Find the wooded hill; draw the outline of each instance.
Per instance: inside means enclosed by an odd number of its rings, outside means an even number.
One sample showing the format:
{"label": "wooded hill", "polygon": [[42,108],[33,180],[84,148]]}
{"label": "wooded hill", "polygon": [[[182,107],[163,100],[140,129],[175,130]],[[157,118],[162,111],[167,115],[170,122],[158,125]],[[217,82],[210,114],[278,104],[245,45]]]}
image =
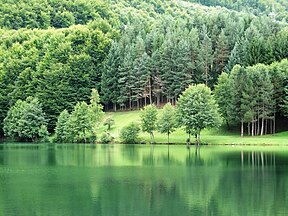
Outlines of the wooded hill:
{"label": "wooded hill", "polygon": [[[189,84],[205,83],[213,89],[221,73],[225,71],[229,74],[236,64],[246,67],[260,63],[268,65],[288,57],[288,32],[286,20],[287,6],[286,1],[269,1],[269,4],[264,1],[238,1],[238,6],[229,1],[217,1],[221,7],[210,7],[209,1],[199,1],[195,4],[188,1],[134,0],[129,1],[119,0],[102,1],[86,0],[59,0],[27,1],[1,0],[0,19],[1,30],[0,51],[0,115],[1,129],[8,110],[19,99],[25,100],[29,96],[36,97],[42,105],[47,118],[49,131],[53,131],[58,115],[65,109],[71,112],[77,101],[89,101],[91,89],[96,88],[106,109],[129,109],[140,108],[147,104],[154,103],[159,105],[168,101],[174,103],[180,94]],[[250,13],[252,8],[259,8],[260,13]],[[288,77],[287,72],[283,79],[283,86],[288,85],[284,81]],[[274,11],[276,18],[266,15]],[[283,93],[283,98],[288,95]],[[282,112],[279,108],[280,117]]]}

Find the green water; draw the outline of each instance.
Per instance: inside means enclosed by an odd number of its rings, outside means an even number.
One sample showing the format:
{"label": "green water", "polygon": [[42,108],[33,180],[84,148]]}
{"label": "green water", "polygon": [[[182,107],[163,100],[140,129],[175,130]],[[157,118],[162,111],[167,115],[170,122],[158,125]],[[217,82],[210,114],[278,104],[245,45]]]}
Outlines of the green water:
{"label": "green water", "polygon": [[5,144],[0,146],[0,215],[10,216],[19,215],[31,216],[36,215],[73,215],[134,216],[161,215],[165,216],[200,215],[270,215],[287,215],[288,211],[288,147],[202,147],[198,149],[192,146],[189,151],[185,146],[169,146],[119,145],[39,145]]}

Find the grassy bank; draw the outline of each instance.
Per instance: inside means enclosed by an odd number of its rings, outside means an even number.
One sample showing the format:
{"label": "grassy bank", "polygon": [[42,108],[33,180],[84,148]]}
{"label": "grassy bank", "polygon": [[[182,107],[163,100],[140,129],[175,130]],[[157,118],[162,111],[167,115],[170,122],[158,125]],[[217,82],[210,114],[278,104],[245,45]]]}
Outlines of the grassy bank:
{"label": "grassy bank", "polygon": [[[271,145],[288,145],[288,131],[275,134],[276,135],[269,135],[253,137],[245,137],[241,138],[240,133],[227,131],[222,128],[217,129],[213,129],[205,130],[201,133],[201,139],[202,143],[223,145],[224,144],[231,144],[254,145],[264,145],[262,144]],[[119,143],[119,135],[122,128],[127,125],[131,122],[140,122],[140,111],[130,111],[126,112],[116,112],[106,113],[106,117],[112,117],[115,121],[115,125],[112,126],[110,133],[115,137],[115,141]],[[178,129],[170,135],[170,143],[182,144],[186,143],[187,135],[183,129]],[[156,143],[167,143],[167,135],[155,132],[155,139]],[[140,132],[140,141],[143,142],[149,143],[150,137],[148,133]],[[107,127],[101,126],[99,129],[99,133],[103,133]]]}

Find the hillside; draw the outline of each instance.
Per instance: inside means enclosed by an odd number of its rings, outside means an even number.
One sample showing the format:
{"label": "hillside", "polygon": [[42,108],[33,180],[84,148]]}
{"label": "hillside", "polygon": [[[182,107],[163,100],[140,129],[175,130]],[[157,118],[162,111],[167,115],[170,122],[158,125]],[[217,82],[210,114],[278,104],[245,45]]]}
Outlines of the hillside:
{"label": "hillside", "polygon": [[[233,145],[231,144],[240,145],[287,145],[288,132],[280,132],[274,135],[267,135],[260,137],[247,137],[241,138],[238,131],[230,132],[223,128],[217,129],[207,129],[202,132],[201,137],[202,143],[212,145],[222,145],[224,144]],[[140,124],[140,111],[128,111],[126,112],[116,112],[106,113],[105,119],[109,117],[115,119],[115,125],[112,126],[110,133],[115,138],[114,142],[120,142],[119,135],[122,128],[126,126],[131,122],[135,122]],[[185,144],[188,136],[185,132],[185,130],[180,128],[170,135],[170,142],[173,144]],[[161,134],[156,131],[155,134],[155,142],[159,144],[167,143],[167,134]],[[141,132],[139,137],[141,142],[146,143],[150,143],[150,134]],[[98,141],[100,141],[101,135],[105,131],[107,130],[107,126],[100,125]],[[194,142],[194,140],[191,141]]]}
{"label": "hillside", "polygon": [[[53,133],[58,116],[65,108],[70,112],[78,101],[89,101],[89,96],[92,88],[96,88],[100,94],[101,100],[106,110],[121,110],[141,108],[146,104],[154,103],[159,106],[167,102],[175,104],[178,97],[189,84],[205,83],[213,90],[220,74],[224,71],[229,73],[236,64],[246,67],[260,63],[268,65],[288,57],[288,31],[285,15],[287,9],[285,1],[260,1],[258,6],[240,1],[236,9],[234,3],[225,1],[217,1],[212,5],[207,1],[194,2],[173,0],[169,1],[155,0],[137,1],[112,0],[108,1],[96,0],[65,0],[29,1],[1,0],[0,19],[0,87],[0,119],[1,135],[3,135],[3,121],[9,109],[19,99],[24,100],[29,96],[37,97],[42,105],[46,114],[49,131]],[[267,15],[272,2],[277,12],[277,19]],[[277,114],[283,116],[282,104],[283,97],[278,105]],[[285,97],[284,88],[286,84],[281,83],[281,95]],[[260,13],[252,13],[251,8],[259,7]],[[280,10],[284,16],[280,20]]]}

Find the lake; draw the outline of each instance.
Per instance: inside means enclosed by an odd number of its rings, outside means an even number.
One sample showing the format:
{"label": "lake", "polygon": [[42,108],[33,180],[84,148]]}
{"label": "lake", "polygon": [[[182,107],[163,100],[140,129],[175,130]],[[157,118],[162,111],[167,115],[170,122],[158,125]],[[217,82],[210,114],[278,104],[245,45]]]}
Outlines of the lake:
{"label": "lake", "polygon": [[64,215],[142,216],[155,215],[159,216],[192,215],[244,215],[288,215],[288,147],[262,147],[204,146],[198,149],[194,146],[187,150],[186,146],[146,145],[71,145],[1,144],[0,149],[0,215],[10,216],[21,215],[27,216],[38,215]]}

